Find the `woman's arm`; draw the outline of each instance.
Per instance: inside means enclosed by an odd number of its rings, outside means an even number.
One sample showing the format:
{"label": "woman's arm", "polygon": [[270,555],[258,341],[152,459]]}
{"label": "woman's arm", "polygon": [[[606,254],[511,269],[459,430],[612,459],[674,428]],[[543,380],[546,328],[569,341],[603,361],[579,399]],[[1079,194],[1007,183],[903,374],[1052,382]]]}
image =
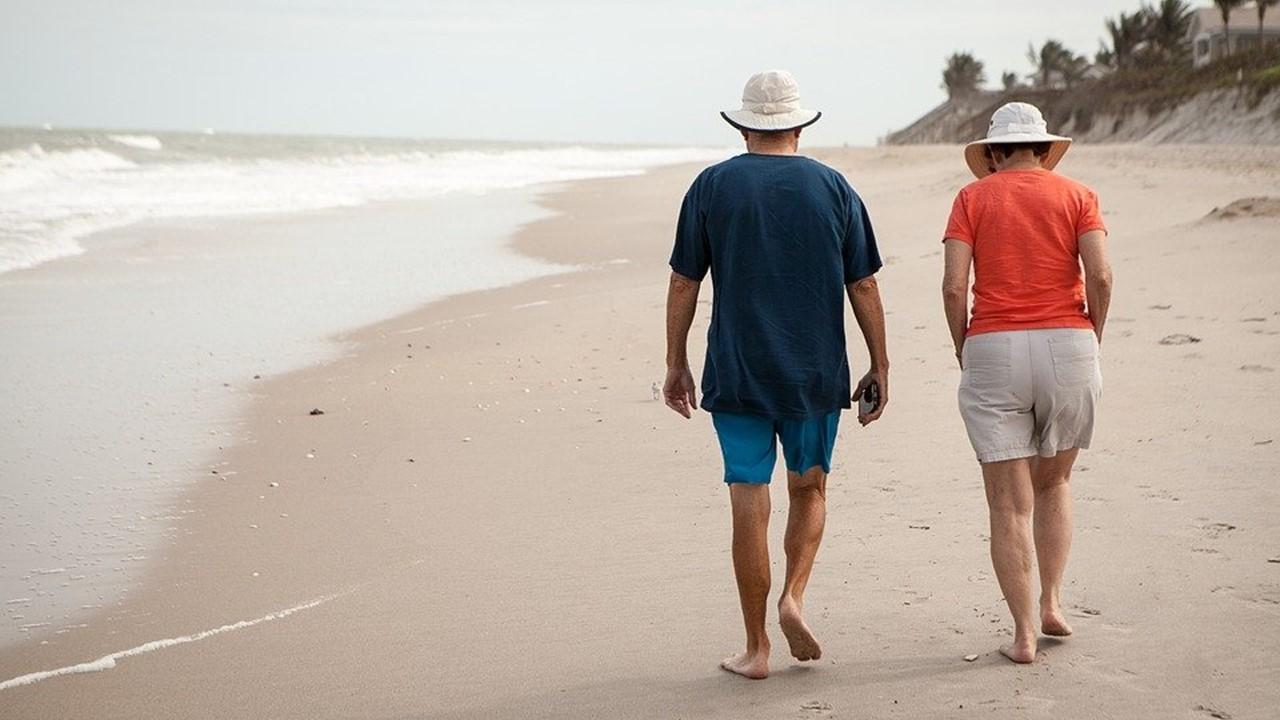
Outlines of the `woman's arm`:
{"label": "woman's arm", "polygon": [[968,305],[970,270],[972,262],[972,247],[963,241],[948,237],[945,241],[945,262],[944,277],[942,286],[944,307],[958,362],[963,366],[961,357],[969,320],[969,309]]}
{"label": "woman's arm", "polygon": [[1113,284],[1113,276],[1106,249],[1106,233],[1101,230],[1093,230],[1082,235],[1078,240],[1079,253],[1084,267],[1087,310],[1099,343],[1101,343],[1110,303]]}

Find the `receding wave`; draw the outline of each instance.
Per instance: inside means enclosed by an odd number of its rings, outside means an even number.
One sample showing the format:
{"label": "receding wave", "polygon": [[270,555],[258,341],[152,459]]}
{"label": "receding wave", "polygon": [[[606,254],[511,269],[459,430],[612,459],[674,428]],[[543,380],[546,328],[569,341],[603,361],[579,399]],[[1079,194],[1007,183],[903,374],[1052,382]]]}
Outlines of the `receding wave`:
{"label": "receding wave", "polygon": [[224,149],[225,156],[179,152],[174,143],[153,136],[107,134],[77,137],[74,145],[47,150],[43,141],[0,152],[0,274],[83,252],[79,240],[88,234],[145,220],[289,212],[360,205],[373,201],[411,199],[455,192],[479,193],[543,183],[634,174],[654,166],[724,157],[726,151],[701,149],[623,149],[590,147],[462,148],[439,152],[416,149],[394,150],[383,145],[354,152],[344,145],[333,155],[306,146],[304,140],[277,139],[271,151]]}

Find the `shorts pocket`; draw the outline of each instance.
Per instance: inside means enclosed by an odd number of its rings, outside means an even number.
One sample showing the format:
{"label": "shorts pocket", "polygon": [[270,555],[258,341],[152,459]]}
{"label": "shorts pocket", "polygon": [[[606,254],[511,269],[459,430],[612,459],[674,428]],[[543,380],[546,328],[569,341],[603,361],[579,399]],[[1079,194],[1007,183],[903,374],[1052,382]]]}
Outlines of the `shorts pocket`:
{"label": "shorts pocket", "polygon": [[963,368],[961,386],[977,389],[988,389],[1008,387],[1011,377],[1011,342],[1009,336],[980,336],[966,341],[962,351]]}
{"label": "shorts pocket", "polygon": [[1062,337],[1051,338],[1048,342],[1056,380],[1059,386],[1079,386],[1094,383],[1099,374],[1098,349],[1095,336],[1089,331]]}

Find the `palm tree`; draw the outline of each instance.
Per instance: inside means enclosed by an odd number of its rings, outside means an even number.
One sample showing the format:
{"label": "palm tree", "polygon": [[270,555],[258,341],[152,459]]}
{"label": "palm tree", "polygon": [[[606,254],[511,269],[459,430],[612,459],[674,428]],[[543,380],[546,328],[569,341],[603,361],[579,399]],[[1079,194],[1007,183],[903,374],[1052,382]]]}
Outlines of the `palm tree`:
{"label": "palm tree", "polygon": [[1189,49],[1186,40],[1194,14],[1185,0],[1162,0],[1157,6],[1143,8],[1148,16],[1146,31],[1147,36],[1163,58],[1175,61],[1185,55]]}
{"label": "palm tree", "polygon": [[1057,40],[1047,40],[1038,52],[1033,46],[1028,48],[1028,58],[1036,70],[1032,75],[1038,87],[1047,88],[1052,86],[1055,73],[1068,88],[1084,76],[1089,64],[1086,57],[1076,55]]}
{"label": "palm tree", "polygon": [[1066,87],[1071,88],[1079,81],[1084,78],[1089,66],[1089,60],[1083,55],[1077,56],[1069,52],[1062,61],[1059,69]]}
{"label": "palm tree", "polygon": [[1065,59],[1073,55],[1058,40],[1047,40],[1037,52],[1034,46],[1029,46],[1027,56],[1031,63],[1036,69],[1032,76],[1037,86],[1045,88],[1051,87],[1054,72],[1061,73]]}
{"label": "palm tree", "polygon": [[1113,51],[1100,41],[1100,46],[1094,57],[1095,64],[1106,67],[1115,68],[1115,56]]}
{"label": "palm tree", "polygon": [[1233,10],[1243,4],[1244,0],[1213,0],[1219,10],[1223,20],[1226,54],[1231,54],[1230,30],[1229,27],[1230,15]]}
{"label": "palm tree", "polygon": [[983,63],[975,58],[971,53],[954,53],[947,58],[947,63],[943,73],[943,87],[948,91],[949,97],[954,98],[973,94],[986,80]]}
{"label": "palm tree", "polygon": [[1110,56],[1117,69],[1128,67],[1131,63],[1139,46],[1148,35],[1150,24],[1150,11],[1145,8],[1132,14],[1121,12],[1118,19],[1106,19],[1106,27],[1111,39],[1111,51]]}
{"label": "palm tree", "polygon": [[1261,47],[1263,42],[1263,29],[1265,16],[1268,7],[1280,3],[1280,0],[1256,0],[1255,2],[1258,18],[1259,47]]}

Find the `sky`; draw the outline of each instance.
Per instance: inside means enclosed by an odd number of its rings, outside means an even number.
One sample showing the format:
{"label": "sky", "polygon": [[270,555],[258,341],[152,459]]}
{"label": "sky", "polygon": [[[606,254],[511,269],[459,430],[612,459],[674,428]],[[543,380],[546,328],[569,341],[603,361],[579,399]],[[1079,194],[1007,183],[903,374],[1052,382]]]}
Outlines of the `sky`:
{"label": "sky", "polygon": [[755,71],[777,68],[791,70],[799,81],[803,104],[825,112],[822,121],[806,131],[806,145],[869,145],[945,100],[940,77],[946,55],[962,49],[985,61],[989,85],[997,85],[1002,71],[1030,72],[1026,47],[1053,37],[1091,58],[1104,34],[1104,18],[1137,8],[1139,0],[968,0],[650,0],[646,2],[574,0],[0,0],[0,124],[312,134],[654,144],[722,144],[736,139],[717,111],[739,107],[743,82]]}

